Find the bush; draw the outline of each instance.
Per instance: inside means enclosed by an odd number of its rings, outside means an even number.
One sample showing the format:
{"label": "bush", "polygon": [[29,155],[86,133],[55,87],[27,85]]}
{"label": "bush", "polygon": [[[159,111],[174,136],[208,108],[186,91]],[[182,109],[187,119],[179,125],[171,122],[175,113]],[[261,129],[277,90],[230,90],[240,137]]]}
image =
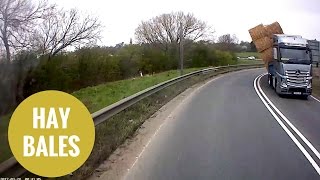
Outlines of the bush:
{"label": "bush", "polygon": [[218,66],[223,65],[228,65],[235,64],[236,62],[236,61],[233,56],[230,52],[220,51],[221,50],[216,50],[216,64],[213,64]]}
{"label": "bush", "polygon": [[25,79],[30,70],[38,64],[37,58],[35,53],[27,51],[20,51],[16,56],[11,63],[0,63],[0,115],[5,114],[9,112],[24,99],[23,92],[23,88],[25,83]]}
{"label": "bush", "polygon": [[46,60],[44,56],[41,60],[40,58],[40,64],[30,73],[28,75],[26,79],[25,87],[24,88],[24,92],[25,96],[28,96],[34,93],[44,90],[62,90],[66,91],[71,87],[75,74],[75,73],[71,71],[74,70],[75,71],[73,66],[63,66],[63,63],[67,61],[67,57],[62,55],[61,55],[51,59],[50,61]]}
{"label": "bush", "polygon": [[[7,102],[9,97],[8,108],[0,111],[4,113],[9,111],[25,98],[37,92],[45,90],[59,90],[67,92],[71,92],[86,87],[133,77],[138,76],[140,70],[145,74],[157,73],[178,68],[179,62],[179,56],[177,44],[168,45],[166,52],[147,43],[142,45],[128,45],[116,47],[87,47],[71,52],[66,53],[53,57],[49,61],[47,56],[38,57],[34,52],[22,52],[17,55],[14,62],[9,65],[15,72],[10,74],[13,79],[10,86],[6,85],[8,81],[4,77],[0,83],[0,87],[9,87],[12,89],[3,90],[3,94],[6,92],[15,92],[15,96],[2,95],[2,100]],[[237,61],[234,54],[220,50],[216,50],[212,44],[203,42],[199,43],[194,43],[190,42],[185,44],[184,68],[214,66],[233,64]],[[4,64],[0,69],[7,69]]]}
{"label": "bush", "polygon": [[232,53],[224,51],[217,50],[207,45],[201,44],[196,44],[196,45],[192,47],[192,49],[187,57],[187,59],[191,59],[191,66],[194,67],[199,67],[214,66],[218,66],[231,64],[235,64],[236,62],[236,57],[234,53]]}
{"label": "bush", "polygon": [[145,48],[143,51],[141,58],[139,62],[139,68],[143,73],[148,74],[156,73],[171,69],[173,67],[173,63],[171,63],[170,57],[167,56],[162,52],[158,50],[151,48]]}
{"label": "bush", "polygon": [[113,57],[106,53],[100,48],[86,48],[75,52],[64,55],[60,55],[52,58],[48,61],[46,57],[41,57],[40,63],[28,76],[27,80],[29,85],[25,87],[25,92],[26,96],[27,96],[40,91],[49,89],[54,90],[59,90],[69,92],[82,88],[95,85],[102,83],[109,82],[122,79],[119,62],[117,58]]}

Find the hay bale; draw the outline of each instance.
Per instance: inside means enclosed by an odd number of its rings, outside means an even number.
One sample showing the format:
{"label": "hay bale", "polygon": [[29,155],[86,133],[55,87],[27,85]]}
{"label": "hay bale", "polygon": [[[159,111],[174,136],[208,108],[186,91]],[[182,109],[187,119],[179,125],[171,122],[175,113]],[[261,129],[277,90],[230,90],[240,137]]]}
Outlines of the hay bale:
{"label": "hay bale", "polygon": [[265,27],[261,24],[255,27],[250,29],[249,32],[250,35],[253,41],[255,41],[264,37],[268,35],[268,33]]}
{"label": "hay bale", "polygon": [[268,35],[271,39],[272,37],[272,35],[275,34],[283,34],[283,31],[279,23],[277,22],[275,22],[269,25],[265,26],[265,28],[267,32],[267,37]]}
{"label": "hay bale", "polygon": [[273,48],[271,48],[273,47],[269,48],[261,52],[261,57],[265,64],[266,65],[271,61],[273,60]]}
{"label": "hay bale", "polygon": [[259,53],[260,52],[261,52],[267,49],[272,47],[273,45],[273,39],[266,36],[266,37],[261,38],[255,41],[254,42],[255,45]]}

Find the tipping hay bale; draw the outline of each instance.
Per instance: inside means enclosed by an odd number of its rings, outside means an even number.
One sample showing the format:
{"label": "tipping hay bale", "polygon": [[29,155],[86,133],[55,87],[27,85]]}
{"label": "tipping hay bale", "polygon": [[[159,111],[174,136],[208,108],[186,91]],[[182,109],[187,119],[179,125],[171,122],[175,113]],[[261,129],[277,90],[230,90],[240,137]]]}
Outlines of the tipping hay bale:
{"label": "tipping hay bale", "polygon": [[261,57],[264,62],[265,66],[266,65],[271,61],[273,60],[273,48],[271,48],[273,47],[269,48],[261,52]]}
{"label": "tipping hay bale", "polygon": [[249,32],[253,42],[255,45],[257,49],[260,54],[260,56],[263,60],[267,68],[268,63],[273,60],[273,34],[283,34],[283,31],[279,23],[277,22],[272,23],[272,24],[265,26],[262,24],[259,25],[249,30]]}
{"label": "tipping hay bale", "polygon": [[273,34],[283,34],[283,31],[279,23],[277,22],[275,22],[271,24],[266,26],[265,28],[266,28],[267,33],[270,38],[271,38]]}
{"label": "tipping hay bale", "polygon": [[259,53],[271,47],[272,47],[273,43],[273,39],[266,36],[266,37],[261,38],[255,41],[254,42],[255,45]]}
{"label": "tipping hay bale", "polygon": [[249,30],[249,32],[253,41],[255,41],[268,35],[268,33],[265,27],[261,24]]}

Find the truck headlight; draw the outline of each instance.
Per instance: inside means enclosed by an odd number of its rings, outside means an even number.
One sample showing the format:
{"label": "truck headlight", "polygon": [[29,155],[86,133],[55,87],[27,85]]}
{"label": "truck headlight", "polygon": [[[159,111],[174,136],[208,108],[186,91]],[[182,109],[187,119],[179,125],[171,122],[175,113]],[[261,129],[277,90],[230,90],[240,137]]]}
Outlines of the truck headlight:
{"label": "truck headlight", "polygon": [[309,80],[308,83],[307,88],[312,88],[312,80]]}
{"label": "truck headlight", "polygon": [[281,78],[281,86],[286,88],[287,86],[287,82],[286,78]]}
{"label": "truck headlight", "polygon": [[282,87],[287,88],[287,84],[283,82],[281,84]]}

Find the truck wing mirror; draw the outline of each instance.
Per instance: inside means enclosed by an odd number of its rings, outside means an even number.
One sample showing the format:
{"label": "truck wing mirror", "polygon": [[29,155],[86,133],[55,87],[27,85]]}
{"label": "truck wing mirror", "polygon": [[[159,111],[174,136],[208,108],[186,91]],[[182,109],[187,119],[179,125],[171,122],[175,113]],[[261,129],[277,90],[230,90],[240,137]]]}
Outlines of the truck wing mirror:
{"label": "truck wing mirror", "polygon": [[277,48],[273,48],[273,59],[278,61],[278,57]]}

